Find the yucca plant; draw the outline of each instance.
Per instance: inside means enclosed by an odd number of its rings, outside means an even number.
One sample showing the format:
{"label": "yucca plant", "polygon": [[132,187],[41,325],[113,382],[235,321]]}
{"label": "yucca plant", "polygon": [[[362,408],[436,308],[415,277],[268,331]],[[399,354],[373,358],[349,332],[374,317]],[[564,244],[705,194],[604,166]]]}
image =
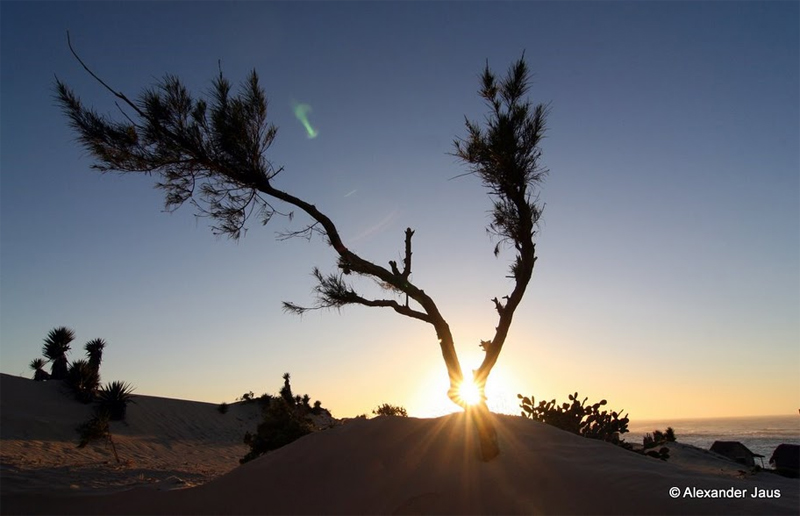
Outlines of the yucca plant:
{"label": "yucca plant", "polygon": [[44,341],[43,354],[52,364],[51,369],[51,378],[55,380],[62,380],[66,378],[68,371],[68,360],[66,355],[71,349],[70,344],[75,338],[74,331],[66,327],[59,327],[50,331]]}
{"label": "yucca plant", "polygon": [[99,368],[102,360],[102,356],[106,343],[104,339],[98,338],[90,341],[84,346],[88,359],[88,363],[93,369],[99,373]]}
{"label": "yucca plant", "polygon": [[34,375],[33,380],[38,381],[42,381],[50,379],[50,374],[45,371],[44,368],[47,362],[42,358],[36,358],[29,364],[30,368],[35,371]]}
{"label": "yucca plant", "polygon": [[89,403],[93,401],[97,393],[100,384],[99,375],[89,362],[85,360],[77,360],[72,363],[67,374],[66,382],[71,389],[78,400],[84,403]]}
{"label": "yucca plant", "polygon": [[124,420],[126,415],[127,404],[132,401],[132,392],[134,389],[129,383],[118,381],[114,381],[99,390],[97,397],[99,404],[99,412],[108,414],[110,420],[115,421]]}

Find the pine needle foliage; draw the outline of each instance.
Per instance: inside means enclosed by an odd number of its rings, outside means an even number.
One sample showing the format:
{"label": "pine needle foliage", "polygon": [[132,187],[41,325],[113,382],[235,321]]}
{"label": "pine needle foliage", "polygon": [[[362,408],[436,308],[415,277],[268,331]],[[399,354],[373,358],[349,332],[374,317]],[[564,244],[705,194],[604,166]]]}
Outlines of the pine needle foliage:
{"label": "pine needle foliage", "polygon": [[[338,255],[335,272],[326,274],[315,268],[316,300],[311,307],[287,301],[283,309],[296,314],[351,305],[385,308],[433,326],[449,377],[448,395],[453,402],[465,407],[457,392],[464,379],[450,327],[433,298],[411,281],[412,228],[406,229],[402,264],[389,259],[387,268],[348,249],[334,221],[314,204],[277,187],[277,179],[282,170],[265,157],[277,134],[277,128],[267,120],[268,102],[255,71],[250,73],[237,90],[220,72],[205,95],[194,95],[178,76],[168,75],[133,98],[111,87],[93,72],[74,51],[68,37],[69,48],[82,67],[117,99],[121,116],[113,118],[84,105],[79,97],[60,79],[55,79],[55,96],[81,144],[95,160],[93,167],[102,172],[138,173],[157,176],[156,186],[165,191],[165,207],[169,212],[188,202],[195,207],[198,216],[210,217],[214,233],[238,240],[253,215],[266,225],[277,214],[292,218],[295,208],[311,219],[301,229],[282,232],[280,238],[322,236]],[[509,70],[505,78],[497,79],[486,64],[479,92],[490,108],[484,125],[466,120],[467,137],[454,140],[455,154],[488,189],[493,203],[492,218],[487,230],[496,237],[495,256],[506,245],[516,252],[510,267],[514,283],[511,293],[491,299],[499,318],[491,338],[480,342],[486,356],[472,378],[482,392],[506,340],[514,314],[528,286],[536,260],[534,238],[542,210],[538,202],[538,188],[548,171],[540,164],[548,109],[545,104],[532,105],[526,98],[531,78],[523,55]],[[386,295],[373,298],[360,295],[350,280],[363,277],[384,287]],[[487,416],[480,415],[486,432],[481,443],[497,443]],[[488,414],[485,402],[473,414]],[[495,445],[483,457],[497,456]],[[290,208],[279,211],[275,206],[279,201]]]}
{"label": "pine needle foliage", "polygon": [[265,225],[276,211],[259,191],[281,171],[272,166],[265,156],[277,133],[277,128],[267,122],[267,101],[256,72],[252,71],[235,95],[231,83],[220,74],[213,82],[209,98],[194,98],[178,77],[167,74],[156,86],[145,89],[135,102],[117,93],[136,118],[126,115],[123,121],[116,121],[84,106],[79,98],[60,80],[56,80],[57,98],[82,144],[97,161],[92,167],[100,171],[135,172],[160,175],[156,186],[165,191],[165,208],[171,212],[189,200],[198,208],[199,214],[212,218],[214,232],[238,240],[248,218],[255,210]]}

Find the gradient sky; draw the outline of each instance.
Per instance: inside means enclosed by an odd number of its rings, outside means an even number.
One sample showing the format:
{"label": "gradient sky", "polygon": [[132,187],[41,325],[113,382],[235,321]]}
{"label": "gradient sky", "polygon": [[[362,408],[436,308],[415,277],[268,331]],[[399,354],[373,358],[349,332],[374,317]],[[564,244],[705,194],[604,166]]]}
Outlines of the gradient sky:
{"label": "gradient sky", "polygon": [[[281,300],[311,303],[312,266],[332,272],[336,254],[320,240],[275,241],[276,231],[302,227],[304,218],[253,225],[238,243],[211,235],[208,219],[197,219],[190,205],[168,215],[152,178],[95,173],[88,155],[78,147],[52,96],[55,74],[101,111],[115,113],[114,100],[83,71],[66,48],[66,30],[83,59],[115,88],[133,97],[167,73],[179,75],[195,93],[207,91],[219,68],[237,84],[255,67],[269,96],[271,120],[280,128],[268,158],[285,169],[276,185],[314,203],[336,221],[349,248],[382,265],[401,257],[405,227],[415,228],[413,281],[433,297],[453,329],[464,371],[477,367],[482,356],[478,341],[492,336],[497,317],[490,299],[510,293],[507,252],[496,259],[485,229],[491,202],[475,177],[452,178],[467,171],[449,154],[454,137],[465,135],[464,116],[480,121],[486,110],[476,91],[484,62],[500,74],[523,53],[535,76],[530,99],[552,104],[543,161],[551,172],[540,195],[545,207],[534,276],[489,384],[490,408],[517,413],[516,393],[563,400],[572,391],[629,411],[632,419],[788,414],[800,408],[800,157],[799,4],[795,2],[412,3],[0,2],[1,71],[0,354],[2,372],[27,376],[49,329],[66,324],[77,332],[72,358],[81,357],[83,344],[96,336],[108,340],[101,376],[134,384],[138,393],[213,402],[231,401],[246,391],[277,393],[288,370],[295,392],[317,398],[339,418],[369,412],[382,402],[404,405],[413,416],[432,416],[454,408],[446,398],[446,372],[432,327],[389,311],[359,307],[298,317],[281,312]],[[307,103],[317,138],[309,139],[292,106]]]}

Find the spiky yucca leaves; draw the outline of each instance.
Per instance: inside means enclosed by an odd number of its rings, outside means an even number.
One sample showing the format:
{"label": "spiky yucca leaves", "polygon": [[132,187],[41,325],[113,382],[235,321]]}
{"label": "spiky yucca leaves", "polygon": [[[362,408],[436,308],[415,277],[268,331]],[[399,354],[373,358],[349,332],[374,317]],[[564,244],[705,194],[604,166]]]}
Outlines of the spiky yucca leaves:
{"label": "spiky yucca leaves", "polygon": [[29,365],[31,369],[35,371],[33,379],[36,381],[42,381],[50,379],[50,374],[45,371],[44,368],[47,362],[42,358],[33,359]]}
{"label": "spiky yucca leaves", "polygon": [[44,341],[42,353],[52,363],[51,370],[51,378],[55,380],[62,380],[66,378],[68,371],[68,363],[67,354],[71,348],[70,344],[74,340],[75,336],[74,331],[66,327],[59,327],[50,331]]}
{"label": "spiky yucca leaves", "polygon": [[84,348],[86,352],[89,361],[89,365],[96,371],[99,373],[99,369],[102,361],[102,356],[106,343],[104,339],[98,338],[86,343]]}
{"label": "spiky yucca leaves", "polygon": [[125,418],[128,403],[132,402],[132,393],[134,389],[131,385],[125,382],[117,381],[113,381],[100,389],[97,395],[98,404],[98,410],[107,413],[110,420],[115,421],[124,420]]}
{"label": "spiky yucca leaves", "polygon": [[87,360],[76,360],[71,365],[68,372],[66,380],[67,385],[71,388],[77,400],[86,403],[90,403],[95,399],[100,383],[99,374]]}

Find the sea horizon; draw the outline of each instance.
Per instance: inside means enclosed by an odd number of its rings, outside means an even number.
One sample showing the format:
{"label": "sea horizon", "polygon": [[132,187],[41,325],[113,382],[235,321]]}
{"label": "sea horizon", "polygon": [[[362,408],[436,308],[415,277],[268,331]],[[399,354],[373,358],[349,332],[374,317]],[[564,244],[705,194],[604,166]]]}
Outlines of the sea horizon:
{"label": "sea horizon", "polygon": [[800,414],[793,415],[761,416],[739,416],[704,418],[660,419],[633,421],[629,424],[630,432],[623,435],[624,440],[633,443],[640,443],[645,434],[658,430],[664,431],[668,427],[672,427],[675,432],[677,442],[708,450],[714,441],[739,441],[755,454],[762,455],[764,467],[770,467],[768,462],[775,448],[781,444],[800,444]]}

